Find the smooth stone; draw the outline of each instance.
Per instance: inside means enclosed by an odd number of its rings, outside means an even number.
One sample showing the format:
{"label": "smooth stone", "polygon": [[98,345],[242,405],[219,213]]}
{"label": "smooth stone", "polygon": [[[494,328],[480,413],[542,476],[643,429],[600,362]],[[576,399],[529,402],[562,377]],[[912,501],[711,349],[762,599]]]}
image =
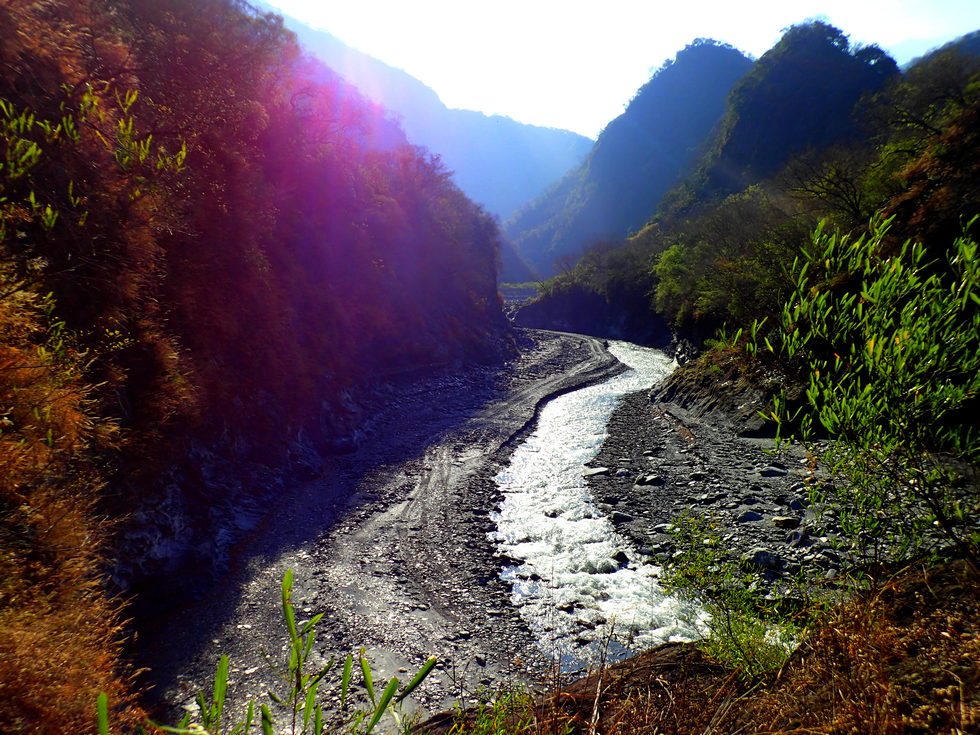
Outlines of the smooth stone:
{"label": "smooth stone", "polygon": [[800,521],[797,517],[787,516],[773,516],[772,521],[775,526],[785,529],[794,529],[800,526]]}
{"label": "smooth stone", "polygon": [[647,486],[658,486],[663,485],[667,482],[664,478],[658,475],[648,475],[644,476],[641,476],[636,479],[635,484]]}
{"label": "smooth stone", "polygon": [[746,511],[739,516],[735,521],[739,523],[755,522],[763,520],[763,516],[761,514],[754,511]]}
{"label": "smooth stone", "polygon": [[788,469],[782,465],[772,464],[761,470],[759,474],[763,477],[780,477],[788,475]]}
{"label": "smooth stone", "polygon": [[584,477],[590,477],[602,475],[606,475],[610,473],[610,468],[606,467],[598,467],[594,468],[586,469],[584,473]]}

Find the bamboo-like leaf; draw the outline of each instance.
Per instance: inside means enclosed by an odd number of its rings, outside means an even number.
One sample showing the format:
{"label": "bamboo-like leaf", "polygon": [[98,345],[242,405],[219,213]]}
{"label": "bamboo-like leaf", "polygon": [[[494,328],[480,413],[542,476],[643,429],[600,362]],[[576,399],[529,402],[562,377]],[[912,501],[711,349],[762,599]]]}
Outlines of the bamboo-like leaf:
{"label": "bamboo-like leaf", "polygon": [[382,694],[380,701],[376,705],[374,713],[364,733],[370,733],[380,720],[387,709],[398,687],[399,683],[398,677],[393,677],[389,682]]}
{"label": "bamboo-like leaf", "polygon": [[108,718],[108,699],[107,694],[103,692],[98,695],[97,700],[97,724],[99,735],[108,735],[109,731]]}
{"label": "bamboo-like leaf", "polygon": [[303,733],[307,731],[312,713],[315,703],[315,699],[317,691],[317,687],[310,687],[308,690],[304,705],[303,714]]}
{"label": "bamboo-like leaf", "polygon": [[412,693],[424,680],[431,672],[435,666],[437,661],[436,657],[430,657],[415,676],[398,696],[395,702],[400,702]]}
{"label": "bamboo-like leaf", "polygon": [[212,725],[216,730],[219,729],[227,688],[227,684],[229,664],[229,660],[227,655],[222,655],[219,660],[214,682],[213,701],[212,715],[213,719]]}
{"label": "bamboo-like leaf", "polygon": [[271,714],[267,706],[263,704],[260,709],[261,717],[261,726],[263,735],[275,735],[273,727],[273,722]]}
{"label": "bamboo-like leaf", "polygon": [[340,700],[342,708],[346,705],[346,701],[349,690],[349,686],[351,677],[353,662],[353,655],[349,653],[345,660],[341,682],[341,696]]}
{"label": "bamboo-like leaf", "polygon": [[376,704],[376,699],[371,669],[370,664],[364,655],[365,649],[362,648],[360,652],[360,665],[366,688],[370,697],[372,704]]}
{"label": "bamboo-like leaf", "polygon": [[300,635],[304,635],[314,628],[320,621],[323,617],[323,613],[321,613],[316,615],[311,619],[305,623],[300,631]]}

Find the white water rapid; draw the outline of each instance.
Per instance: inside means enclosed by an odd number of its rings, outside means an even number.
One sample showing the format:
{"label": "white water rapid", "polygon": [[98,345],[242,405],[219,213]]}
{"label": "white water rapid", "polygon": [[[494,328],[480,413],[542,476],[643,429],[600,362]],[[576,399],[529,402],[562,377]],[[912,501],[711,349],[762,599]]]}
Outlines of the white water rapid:
{"label": "white water rapid", "polygon": [[546,652],[558,658],[567,671],[592,664],[604,656],[608,661],[666,641],[695,639],[703,613],[664,593],[657,583],[658,567],[648,564],[593,503],[584,482],[585,465],[599,453],[610,416],[622,395],[650,387],[673,371],[673,362],[661,351],[613,341],[609,350],[631,369],[603,383],[559,396],[543,407],[536,430],[514,453],[509,466],[495,478],[505,496],[496,515],[497,531],[493,536],[502,553],[522,563],[506,568],[502,576],[513,585],[513,599]]}

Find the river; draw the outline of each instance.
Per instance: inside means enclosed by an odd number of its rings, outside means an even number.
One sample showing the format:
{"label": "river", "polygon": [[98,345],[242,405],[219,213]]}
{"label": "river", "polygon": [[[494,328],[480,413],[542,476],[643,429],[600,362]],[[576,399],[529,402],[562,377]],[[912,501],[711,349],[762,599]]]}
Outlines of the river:
{"label": "river", "polygon": [[651,387],[668,376],[675,364],[662,351],[614,341],[609,349],[629,370],[604,382],[557,397],[542,409],[534,432],[515,450],[508,467],[494,478],[505,497],[494,517],[498,527],[492,535],[502,553],[518,562],[506,568],[502,575],[512,586],[512,600],[546,652],[560,658],[565,669],[576,669],[602,659],[617,659],[635,650],[670,641],[697,638],[701,613],[663,591],[657,582],[658,567],[651,565],[594,505],[584,478],[587,472],[603,470],[587,466],[600,450],[610,417],[621,396]]}

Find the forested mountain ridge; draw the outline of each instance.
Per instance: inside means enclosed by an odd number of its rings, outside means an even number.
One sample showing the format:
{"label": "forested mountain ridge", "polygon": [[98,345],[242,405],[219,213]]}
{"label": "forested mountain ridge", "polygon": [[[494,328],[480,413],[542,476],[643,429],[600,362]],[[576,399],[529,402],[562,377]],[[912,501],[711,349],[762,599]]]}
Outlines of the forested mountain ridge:
{"label": "forested mountain ridge", "polygon": [[[684,340],[700,344],[724,324],[742,326],[757,318],[774,317],[788,295],[788,270],[822,218],[845,231],[861,231],[873,216],[899,215],[892,232],[942,242],[952,241],[980,207],[974,186],[975,170],[971,155],[970,110],[976,105],[980,60],[954,43],[925,56],[902,73],[877,47],[853,47],[840,31],[817,21],[792,28],[733,90],[724,121],[695,171],[669,193],[648,226],[624,242],[608,242],[587,252],[576,267],[544,284],[542,298],[516,317],[527,326],[561,324],[594,334],[663,340],[667,325]],[[767,91],[782,90],[776,100],[770,100]],[[594,304],[583,311],[575,305]]]}
{"label": "forested mountain ridge", "polygon": [[672,192],[664,206],[668,212],[688,205],[720,198],[773,175],[797,155],[809,149],[820,150],[832,144],[860,138],[867,134],[856,116],[855,106],[862,97],[879,92],[898,71],[896,63],[877,46],[852,47],[840,30],[819,22],[792,27],[774,47],[761,57],[750,72],[732,90],[720,128],[696,171]]}
{"label": "forested mountain ridge", "polygon": [[0,7],[0,404],[0,731],[91,732],[96,695],[109,692],[123,728],[140,719],[117,655],[119,638],[100,574],[108,566],[130,593],[156,576],[190,568],[202,583],[234,539],[237,507],[263,511],[289,472],[314,473],[325,451],[358,429],[364,391],[408,370],[445,367],[508,355],[513,340],[495,286],[500,237],[493,218],[466,198],[430,153],[407,144],[381,110],[328,70],[306,61],[280,19],[237,0],[78,0],[43,3],[15,0]]}
{"label": "forested mountain ridge", "polygon": [[596,240],[621,238],[644,225],[666,191],[685,173],[724,111],[724,103],[733,85],[753,66],[750,60],[732,47],[702,38],[679,52],[675,59],[666,62],[638,92],[623,113],[607,125],[586,159],[539,198],[522,208],[505,226],[505,233],[514,241],[520,254],[543,275],[554,274],[557,259],[573,257]]}
{"label": "forested mountain ridge", "polygon": [[383,105],[397,117],[411,142],[425,147],[439,156],[453,175],[454,181],[468,196],[494,214],[504,219],[576,165],[592,146],[592,141],[573,132],[521,123],[507,117],[446,107],[434,90],[401,69],[394,68],[347,45],[326,31],[316,30],[286,15],[285,23],[307,50],[361,90],[364,96]]}

